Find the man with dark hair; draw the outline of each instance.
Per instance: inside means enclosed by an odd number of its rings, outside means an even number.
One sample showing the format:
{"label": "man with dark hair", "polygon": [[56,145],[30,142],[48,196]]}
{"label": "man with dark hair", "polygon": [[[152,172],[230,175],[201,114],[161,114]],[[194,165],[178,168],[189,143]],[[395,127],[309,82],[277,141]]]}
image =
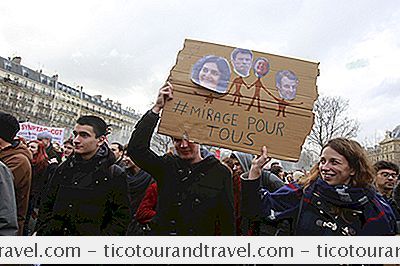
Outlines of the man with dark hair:
{"label": "man with dark hair", "polygon": [[399,167],[395,164],[391,162],[387,161],[378,161],[378,162],[374,164],[375,172],[376,170],[375,186],[378,191],[387,199],[391,199],[392,197],[393,190],[397,182],[399,174]]}
{"label": "man with dark hair", "polygon": [[136,125],[128,146],[128,153],[138,165],[156,179],[158,187],[158,209],[156,215],[151,222],[152,234],[157,235],[235,235],[232,176],[230,170],[213,156],[202,157],[199,144],[189,141],[187,135],[182,139],[174,138],[174,144],[177,155],[171,155],[159,156],[150,150],[150,140],[159,118],[160,111],[164,108],[166,101],[172,99],[172,85],[168,83],[168,85],[160,89],[156,103],[141,119]]}
{"label": "man with dark hair", "polygon": [[374,183],[376,189],[378,193],[382,195],[389,203],[396,217],[397,223],[397,231],[400,232],[400,201],[398,195],[399,195],[400,187],[398,181],[399,171],[399,167],[395,164],[391,162],[387,161],[379,161],[374,164],[374,168],[376,172]]}
{"label": "man with dark hair", "polygon": [[276,162],[272,162],[270,166],[270,168],[273,168],[275,166],[280,166],[279,162],[275,161]]}
{"label": "man with dark hair", "polygon": [[32,174],[31,165],[32,155],[25,145],[24,145],[18,140],[13,140],[20,129],[19,124],[16,118],[8,113],[0,112],[0,158],[12,171],[14,178],[14,185],[17,208],[18,224],[18,235],[22,235],[26,214],[28,209],[28,205],[31,182]]}
{"label": "man with dark hair", "polygon": [[123,167],[127,174],[128,192],[129,192],[128,197],[129,198],[131,215],[135,215],[137,209],[145,194],[146,190],[150,184],[155,182],[151,175],[146,172],[136,165],[132,160],[127,153],[127,147],[124,148],[124,153],[122,161]]}
{"label": "man with dark hair", "polygon": [[232,51],[231,56],[231,61],[234,67],[234,71],[241,77],[245,77],[249,76],[250,70],[251,68],[253,55],[251,51],[247,49],[237,48]]}
{"label": "man with dark hair", "polygon": [[278,177],[284,182],[285,182],[284,173],[283,167],[279,165],[272,165],[270,169],[271,173],[272,173]]}
{"label": "man with dark hair", "polygon": [[278,71],[275,78],[276,82],[276,87],[278,90],[280,97],[285,100],[292,100],[296,97],[297,89],[299,82],[299,81],[295,73],[289,70],[281,70],[283,71]]}
{"label": "man with dark hair", "polygon": [[285,112],[287,106],[302,105],[304,102],[292,102],[296,97],[297,90],[299,83],[297,76],[292,71],[288,70],[281,70],[276,73],[275,78],[275,85],[280,97],[277,97],[268,90],[265,91],[273,98],[278,102],[277,118],[281,113],[283,117],[286,117],[286,110]]}
{"label": "man with dark hair", "polygon": [[127,194],[126,174],[120,167],[114,164],[115,157],[105,142],[108,127],[102,118],[94,116],[83,116],[78,119],[73,131],[74,139],[75,153],[59,166],[50,181],[47,194],[42,203],[37,229],[39,235],[117,235],[124,235],[130,220],[128,199]]}
{"label": "man with dark hair", "polygon": [[114,153],[116,160],[116,164],[122,167],[123,165],[122,161],[124,152],[124,148],[123,145],[118,142],[112,142],[110,146],[111,151]]}
{"label": "man with dark hair", "polygon": [[69,138],[63,142],[63,148],[64,152],[63,156],[62,161],[64,161],[70,156],[74,153],[74,148],[73,139],[71,138]]}

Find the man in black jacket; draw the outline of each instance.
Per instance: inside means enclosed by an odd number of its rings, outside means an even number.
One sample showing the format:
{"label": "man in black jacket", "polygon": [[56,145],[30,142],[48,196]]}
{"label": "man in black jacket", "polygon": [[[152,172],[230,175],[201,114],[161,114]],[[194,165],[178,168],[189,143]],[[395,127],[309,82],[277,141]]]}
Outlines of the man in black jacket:
{"label": "man in black jacket", "polygon": [[78,119],[73,131],[74,137],[75,154],[71,156],[57,168],[49,184],[47,194],[42,201],[37,228],[39,235],[97,235],[124,235],[130,220],[129,207],[127,192],[126,174],[120,167],[114,164],[115,156],[105,142],[107,131],[107,125],[102,118],[94,116],[83,116]]}
{"label": "man in black jacket", "polygon": [[172,99],[172,85],[168,83],[168,85],[160,89],[156,103],[153,108],[146,113],[137,124],[129,143],[128,153],[138,165],[156,179],[159,193],[157,214],[151,224],[153,235],[235,235],[232,179],[230,171],[213,156],[202,158],[200,151],[200,145],[185,139],[174,139],[174,145],[178,155],[171,155],[157,156],[150,148],[150,139],[159,118],[159,114],[165,105],[166,101]]}

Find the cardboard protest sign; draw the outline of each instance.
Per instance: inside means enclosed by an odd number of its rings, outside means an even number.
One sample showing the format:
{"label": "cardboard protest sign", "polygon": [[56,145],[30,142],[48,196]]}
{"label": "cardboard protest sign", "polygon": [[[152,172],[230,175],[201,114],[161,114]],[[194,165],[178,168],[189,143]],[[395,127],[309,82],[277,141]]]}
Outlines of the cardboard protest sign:
{"label": "cardboard protest sign", "polygon": [[52,142],[58,142],[59,144],[63,144],[64,134],[65,129],[63,128],[50,127],[39,125],[29,122],[22,122],[24,123],[20,123],[20,130],[17,134],[17,136],[21,136],[22,137],[26,140],[28,141],[37,139],[37,134],[41,132],[47,131],[48,132],[52,135]]}
{"label": "cardboard protest sign", "polygon": [[312,111],[314,103],[318,96],[316,82],[318,74],[318,63],[314,62],[254,51],[192,40],[185,40],[184,47],[178,55],[176,64],[171,71],[169,78],[174,87],[174,99],[166,104],[162,114],[158,132],[178,138],[188,138],[196,142],[255,154],[259,154],[262,146],[266,144],[270,156],[280,159],[294,161],[298,160],[302,146],[313,125],[314,116]]}

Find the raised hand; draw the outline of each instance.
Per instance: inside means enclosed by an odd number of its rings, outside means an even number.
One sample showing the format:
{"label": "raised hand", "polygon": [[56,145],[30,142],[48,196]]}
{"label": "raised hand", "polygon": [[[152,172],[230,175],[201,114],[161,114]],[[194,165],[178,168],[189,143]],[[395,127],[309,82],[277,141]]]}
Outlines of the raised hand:
{"label": "raised hand", "polygon": [[159,91],[156,102],[152,109],[153,112],[158,114],[164,107],[167,101],[172,100],[173,98],[173,87],[171,83],[169,82],[167,82],[167,84],[159,90]]}
{"label": "raised hand", "polygon": [[250,169],[248,178],[251,179],[258,179],[261,175],[262,170],[263,166],[271,160],[271,157],[268,157],[268,151],[266,147],[267,146],[263,146],[261,151],[261,155],[256,158],[253,159],[251,169]]}

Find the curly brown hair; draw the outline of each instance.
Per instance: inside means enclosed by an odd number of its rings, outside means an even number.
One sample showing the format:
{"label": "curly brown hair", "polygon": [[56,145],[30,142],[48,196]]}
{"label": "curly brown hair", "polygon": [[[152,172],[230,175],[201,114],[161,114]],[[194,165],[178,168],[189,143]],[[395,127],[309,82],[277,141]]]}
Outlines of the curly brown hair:
{"label": "curly brown hair", "polygon": [[[324,146],[322,150],[326,148],[326,147],[330,147],[341,155],[345,157],[348,162],[351,169],[354,170],[355,174],[351,176],[350,185],[354,187],[364,188],[371,187],[374,179],[374,171],[372,165],[367,156],[365,149],[356,141],[344,138],[336,138],[328,141]],[[319,161],[312,168],[308,177],[299,181],[299,184],[306,188],[312,184],[320,175],[319,166]]]}

